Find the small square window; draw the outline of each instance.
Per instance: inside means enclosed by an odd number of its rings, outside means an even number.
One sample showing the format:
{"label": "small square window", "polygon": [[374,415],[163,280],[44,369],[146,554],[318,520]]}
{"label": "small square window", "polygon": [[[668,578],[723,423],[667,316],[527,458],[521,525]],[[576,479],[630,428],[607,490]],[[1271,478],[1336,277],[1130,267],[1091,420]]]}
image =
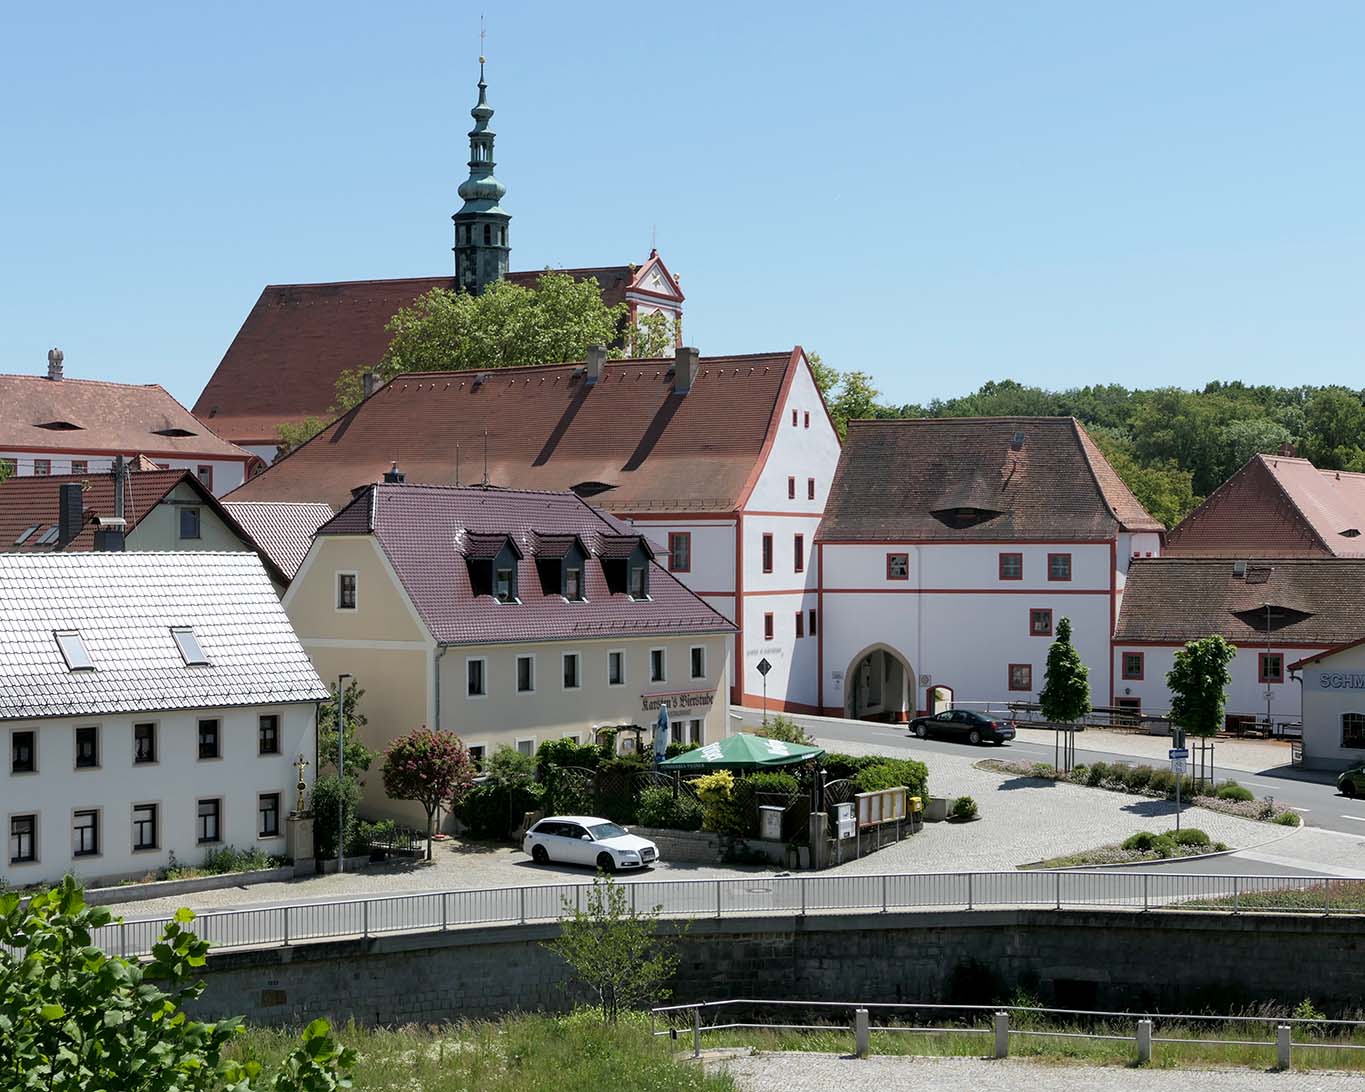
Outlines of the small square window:
{"label": "small square window", "polygon": [[690,649],[690,659],[691,679],[696,680],[704,679],[706,675],[706,663],[705,648],[701,646],[695,646]]}
{"label": "small square window", "polygon": [[74,811],[72,833],[72,853],[74,857],[93,856],[99,854],[99,812],[95,810]]}
{"label": "small square window", "polygon": [[197,507],[181,507],[179,511],[179,538],[183,540],[197,540],[201,538],[201,510]]}
{"label": "small square window", "polygon": [[355,610],[357,606],[357,574],[349,572],[342,572],[337,574],[337,592],[336,605],[338,610]]}
{"label": "small square window", "polygon": [[97,726],[80,726],[75,729],[75,767],[80,768],[97,768],[99,764],[99,730]]}
{"label": "small square window", "polygon": [[134,764],[150,764],[157,762],[157,724],[149,722],[134,724]]}
{"label": "small square window", "polygon": [[213,488],[213,465],[197,465],[197,478],[210,492]]}
{"label": "small square window", "polygon": [[535,688],[534,673],[534,657],[530,655],[519,655],[516,660],[517,672],[517,693],[533,693]]}
{"label": "small square window", "polygon": [[221,840],[221,800],[216,798],[202,799],[197,802],[197,844],[207,844],[216,843]]}
{"label": "small square window", "polygon": [[1048,558],[1048,581],[1070,581],[1072,577],[1072,555],[1068,553],[1049,553]]}
{"label": "small square window", "polygon": [[133,850],[149,850],[156,849],[158,845],[159,810],[158,804],[134,804],[132,815],[133,833]]}
{"label": "small square window", "polygon": [[220,741],[220,720],[206,718],[198,720],[198,757],[202,760],[221,758]]}
{"label": "small square window", "polygon": [[774,615],[771,611],[764,614],[764,639],[773,641],[775,633]]}
{"label": "small square window", "polygon": [[51,463],[50,459],[34,459],[34,476],[51,476]]}
{"label": "small square window", "polygon": [[485,660],[481,659],[470,659],[466,660],[467,680],[467,697],[481,697],[486,696]]}
{"label": "small square window", "polygon": [[1029,632],[1031,636],[1050,637],[1053,633],[1053,610],[1045,608],[1034,608],[1029,611]]}
{"label": "small square window", "polygon": [[36,814],[13,815],[10,820],[9,860],[13,864],[36,862]]}
{"label": "small square window", "polygon": [[666,650],[657,648],[650,651],[650,681],[657,683],[666,681]]}
{"label": "small square window", "polygon": [[1010,552],[1008,553],[1000,553],[998,559],[998,574],[1000,580],[1023,580],[1023,553]]}
{"label": "small square window", "polygon": [[88,473],[88,460],[79,460],[73,459],[71,465],[71,473],[74,475],[82,475]]}
{"label": "small square window", "polygon": [[1009,691],[1032,691],[1032,666],[1028,664],[1010,664],[1008,672]]}
{"label": "small square window", "polygon": [[908,580],[909,574],[909,553],[887,553],[886,558],[886,579],[898,581]]}
{"label": "small square window", "polygon": [[1341,747],[1345,748],[1360,749],[1365,748],[1365,713],[1355,712],[1348,712],[1341,715],[1342,739]]}
{"label": "small square window", "polygon": [[261,794],[258,798],[258,836],[263,838],[278,836],[280,831],[281,794],[277,793]]}
{"label": "small square window", "polygon": [[258,725],[258,754],[263,755],[278,755],[280,751],[279,716],[274,714],[268,714],[259,716]]}
{"label": "small square window", "polygon": [[534,754],[535,748],[535,743],[534,739],[524,739],[516,741],[516,750],[523,755],[530,756]]}
{"label": "small square window", "polygon": [[486,747],[483,745],[470,745],[467,749],[470,760],[473,764],[476,770],[482,770],[486,753]]}
{"label": "small square window", "polygon": [[22,731],[14,731],[11,735],[11,773],[27,773],[36,772],[36,733],[30,729]]}
{"label": "small square window", "polygon": [[691,546],[691,532],[670,532],[668,536],[669,570],[676,573],[690,572]]}
{"label": "small square window", "polygon": [[579,657],[578,653],[565,653],[562,657],[562,667],[563,687],[566,691],[580,688]]}
{"label": "small square window", "polygon": [[1282,653],[1258,653],[1259,677],[1259,683],[1282,683],[1284,679],[1284,663]]}
{"label": "small square window", "polygon": [[625,684],[625,668],[624,653],[620,651],[609,651],[608,656],[608,686],[621,686]]}
{"label": "small square window", "polygon": [[1122,652],[1121,675],[1124,680],[1144,680],[1144,664],[1145,654],[1141,652]]}

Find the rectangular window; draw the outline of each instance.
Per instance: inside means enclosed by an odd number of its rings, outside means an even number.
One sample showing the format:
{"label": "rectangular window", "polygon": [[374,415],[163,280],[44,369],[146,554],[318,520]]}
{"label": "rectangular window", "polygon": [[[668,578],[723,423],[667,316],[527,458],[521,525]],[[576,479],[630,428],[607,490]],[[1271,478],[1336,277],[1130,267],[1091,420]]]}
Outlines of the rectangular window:
{"label": "rectangular window", "polygon": [[773,569],[773,535],[769,533],[762,534],[761,546],[762,570],[765,573],[771,573]]}
{"label": "rectangular window", "polygon": [[212,491],[213,487],[213,467],[210,465],[197,465],[197,478],[208,490]]}
{"label": "rectangular window", "polygon": [[337,589],[336,606],[338,610],[355,610],[357,606],[357,574],[350,572],[338,572],[337,577]]}
{"label": "rectangular window", "polygon": [[886,580],[901,581],[908,580],[909,574],[909,553],[887,553],[885,557]]}
{"label": "rectangular window", "polygon": [[764,614],[764,636],[766,640],[773,640],[775,632],[774,621],[774,614],[770,612]]}
{"label": "rectangular window", "polygon": [[12,864],[32,862],[36,861],[36,814],[11,816],[10,824],[9,860]]}
{"label": "rectangular window", "polygon": [[580,688],[579,653],[564,653],[562,657],[562,666],[563,688],[567,690],[571,690]]}
{"label": "rectangular window", "polygon": [[810,424],[810,411],[803,411],[804,422],[803,427],[809,430]]}
{"label": "rectangular window", "polygon": [[530,655],[518,655],[517,660],[517,693],[533,693],[535,688],[534,679],[534,657]]}
{"label": "rectangular window", "polygon": [[82,726],[75,729],[75,767],[80,768],[94,768],[99,766],[99,746],[98,741],[99,731],[97,726]]}
{"label": "rectangular window", "polygon": [[1342,730],[1342,747],[1358,749],[1365,748],[1365,713],[1353,712],[1343,713],[1341,718]]}
{"label": "rectangular window", "polygon": [[94,664],[80,634],[74,631],[56,632],[54,636],[70,671],[93,670]]}
{"label": "rectangular window", "polygon": [[808,612],[808,632],[810,636],[817,636],[817,612],[815,608],[811,608]]}
{"label": "rectangular window", "polygon": [[789,476],[787,481],[788,483],[788,498],[794,500],[796,497],[796,478],[793,476]]}
{"label": "rectangular window", "polygon": [[278,755],[280,751],[279,720],[278,715],[271,714],[259,716],[258,725],[258,754],[263,755]]}
{"label": "rectangular window", "polygon": [[197,540],[201,538],[201,510],[197,507],[181,507],[179,511],[179,538],[183,540]]}
{"label": "rectangular window", "polygon": [[192,628],[186,627],[172,627],[171,634],[186,666],[207,666],[209,662]]}
{"label": "rectangular window", "polygon": [[36,733],[30,729],[23,731],[16,731],[11,734],[11,773],[28,773],[36,771]]}
{"label": "rectangular window", "polygon": [[791,411],[791,416],[792,426],[796,428],[798,421],[798,410],[794,408]]}
{"label": "rectangular window", "polygon": [[793,538],[793,554],[794,572],[799,573],[804,572],[804,534],[795,534]]}
{"label": "rectangular window", "polygon": [[221,758],[220,741],[220,722],[216,719],[205,718],[198,721],[198,756],[200,760],[211,759]]}
{"label": "rectangular window", "polygon": [[483,745],[471,745],[467,748],[470,759],[476,770],[482,770],[486,752],[486,747]]}
{"label": "rectangular window", "polygon": [[1123,679],[1140,681],[1144,679],[1145,669],[1145,654],[1141,652],[1126,652],[1122,652],[1121,675]]}
{"label": "rectangular window", "polygon": [[691,544],[691,532],[670,532],[668,536],[669,570],[673,572],[690,572]]}
{"label": "rectangular window", "polygon": [[88,460],[77,460],[73,459],[71,465],[71,473],[74,475],[82,475],[88,473]]}
{"label": "rectangular window", "polygon": [[583,585],[583,569],[573,566],[565,569],[564,590],[565,598],[572,602],[580,602],[584,600]]}
{"label": "rectangular window", "polygon": [[72,834],[72,853],[74,857],[99,855],[99,812],[95,810],[74,811]]}
{"label": "rectangular window", "polygon": [[197,803],[197,843],[202,844],[216,843],[220,840],[221,800],[216,798],[210,799],[200,799]]}
{"label": "rectangular window", "polygon": [[1034,608],[1029,611],[1029,630],[1030,636],[1050,637],[1053,633],[1053,610]]}
{"label": "rectangular window", "polygon": [[998,557],[998,574],[1000,580],[1023,580],[1023,553],[1008,552],[1010,553],[1000,553]]}
{"label": "rectangular window", "polygon": [[520,754],[529,756],[534,754],[535,748],[535,743],[534,739],[524,739],[516,741],[516,749]]}
{"label": "rectangular window", "polygon": [[1068,553],[1048,553],[1048,581],[1070,581],[1072,577],[1072,555]]}
{"label": "rectangular window", "polygon": [[148,764],[157,762],[157,746],[156,737],[157,727],[155,723],[146,722],[134,724],[134,764]]}
{"label": "rectangular window", "polygon": [[485,660],[481,658],[466,659],[467,683],[467,697],[482,697],[486,695]]}
{"label": "rectangular window", "polygon": [[694,680],[704,679],[706,675],[706,663],[705,648],[701,646],[693,646],[690,650],[690,677]]}
{"label": "rectangular window", "polygon": [[133,847],[134,851],[156,849],[158,845],[158,804],[134,804],[132,815],[133,835]]}
{"label": "rectangular window", "polygon": [[281,796],[278,792],[258,795],[258,836],[263,838],[279,836],[280,831],[280,818]]}
{"label": "rectangular window", "polygon": [[650,651],[650,681],[655,683],[666,682],[666,654],[664,649],[657,648]]}
{"label": "rectangular window", "polygon": [[804,613],[799,610],[795,612],[794,620],[795,632],[795,638],[803,638],[805,634],[804,629]]}
{"label": "rectangular window", "polygon": [[647,570],[644,565],[630,566],[629,573],[629,594],[632,599],[642,601],[648,598],[648,589]]}
{"label": "rectangular window", "polygon": [[1263,653],[1258,653],[1258,660],[1259,670],[1258,674],[1260,683],[1280,683],[1284,681],[1283,666],[1283,656],[1279,653]]}
{"label": "rectangular window", "polygon": [[816,482],[814,477],[807,478],[807,498],[812,501],[816,499]]}
{"label": "rectangular window", "polygon": [[1032,668],[1030,664],[1009,664],[1008,675],[1009,691],[1032,691]]}
{"label": "rectangular window", "polygon": [[34,459],[34,476],[51,476],[51,461],[48,459]]}
{"label": "rectangular window", "polygon": [[513,570],[509,567],[496,569],[494,580],[494,594],[497,600],[502,603],[511,603],[515,601],[515,593],[513,583]]}
{"label": "rectangular window", "polygon": [[625,684],[625,668],[624,653],[620,651],[608,651],[608,686],[621,686]]}

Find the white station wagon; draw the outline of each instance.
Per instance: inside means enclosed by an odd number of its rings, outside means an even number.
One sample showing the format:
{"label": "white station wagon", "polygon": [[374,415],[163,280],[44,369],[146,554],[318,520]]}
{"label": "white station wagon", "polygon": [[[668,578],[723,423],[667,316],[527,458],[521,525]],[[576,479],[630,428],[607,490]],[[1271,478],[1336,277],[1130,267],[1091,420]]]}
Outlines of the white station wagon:
{"label": "white station wagon", "polygon": [[609,873],[621,869],[643,868],[658,860],[658,849],[652,841],[630,834],[620,825],[601,818],[577,816],[557,816],[540,820],[525,834],[522,848],[538,864],[553,862],[587,865]]}

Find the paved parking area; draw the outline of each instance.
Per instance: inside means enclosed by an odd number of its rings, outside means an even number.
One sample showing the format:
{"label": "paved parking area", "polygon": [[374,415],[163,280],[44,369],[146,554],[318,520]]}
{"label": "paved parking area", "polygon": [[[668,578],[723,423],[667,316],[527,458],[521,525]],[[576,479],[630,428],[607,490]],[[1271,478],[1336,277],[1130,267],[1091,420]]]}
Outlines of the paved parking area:
{"label": "paved parking area", "polygon": [[[1214,740],[1214,760],[1219,769],[1254,772],[1290,765],[1292,760],[1292,745],[1288,740],[1227,738]],[[1168,763],[1168,751],[1172,744],[1170,737],[1092,728],[1076,735],[1077,749],[1109,752],[1139,757],[1163,765]],[[1051,747],[1057,734],[1051,729],[1030,727],[1017,723],[1019,740]]]}

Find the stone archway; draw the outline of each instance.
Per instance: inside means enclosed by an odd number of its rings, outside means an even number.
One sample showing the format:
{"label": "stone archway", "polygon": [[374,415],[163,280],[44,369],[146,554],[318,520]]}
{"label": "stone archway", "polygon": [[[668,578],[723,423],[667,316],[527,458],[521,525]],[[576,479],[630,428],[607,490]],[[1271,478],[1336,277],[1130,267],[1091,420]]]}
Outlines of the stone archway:
{"label": "stone archway", "polygon": [[851,719],[876,720],[905,723],[914,713],[914,699],[917,692],[916,677],[907,658],[889,645],[877,643],[866,648],[853,657],[844,678],[844,716]]}

